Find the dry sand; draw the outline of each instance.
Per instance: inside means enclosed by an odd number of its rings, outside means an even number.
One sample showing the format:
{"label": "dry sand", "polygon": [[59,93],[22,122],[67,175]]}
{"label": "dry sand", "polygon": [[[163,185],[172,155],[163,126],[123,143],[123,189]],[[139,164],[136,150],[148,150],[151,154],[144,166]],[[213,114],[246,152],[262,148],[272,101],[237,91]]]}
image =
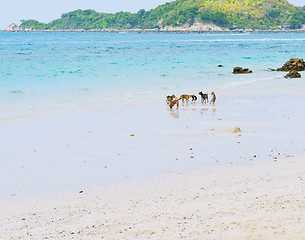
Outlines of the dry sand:
{"label": "dry sand", "polygon": [[86,190],[82,193],[75,193],[49,198],[41,198],[33,200],[19,200],[2,204],[0,208],[0,239],[80,239],[84,240],[105,239],[230,239],[305,239],[305,158],[288,157],[277,161],[271,161],[257,162],[255,158],[250,166],[216,166],[198,170],[190,174],[183,174],[173,173],[156,180],[147,179],[140,182],[127,183],[105,189]]}

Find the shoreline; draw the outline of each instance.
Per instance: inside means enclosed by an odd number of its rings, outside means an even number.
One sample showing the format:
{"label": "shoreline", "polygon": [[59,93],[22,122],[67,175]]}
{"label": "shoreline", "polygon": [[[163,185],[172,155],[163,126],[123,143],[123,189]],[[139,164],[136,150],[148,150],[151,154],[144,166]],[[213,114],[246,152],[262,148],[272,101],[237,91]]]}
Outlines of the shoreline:
{"label": "shoreline", "polygon": [[206,239],[268,239],[276,237],[282,239],[302,239],[305,233],[304,228],[305,219],[302,213],[305,209],[304,190],[304,181],[305,157],[296,157],[284,158],[277,161],[255,161],[249,166],[214,166],[193,171],[192,173],[170,173],[156,180],[149,179],[121,184],[99,189],[90,190],[32,199],[3,202],[0,213],[0,234],[7,239],[14,239],[31,237],[37,239],[71,239],[71,235],[76,239],[141,239],[145,238],[154,239],[175,239],[179,238]]}
{"label": "shoreline", "polygon": [[[304,155],[303,144],[302,117],[295,116],[294,112],[301,112],[302,94],[296,95],[286,95],[291,101],[283,106],[282,95],[261,94],[261,96],[239,95],[220,95],[215,106],[198,104],[181,104],[179,110],[169,110],[166,101],[122,106],[111,108],[97,105],[90,109],[83,108],[78,111],[59,112],[54,114],[37,115],[26,118],[17,118],[5,121],[0,121],[3,129],[2,134],[3,158],[8,159],[7,163],[2,165],[1,172],[5,185],[1,186],[0,192],[3,199],[10,199],[13,193],[17,198],[40,194],[50,194],[102,185],[106,186],[115,183],[120,183],[149,176],[156,176],[170,172],[179,172],[186,173],[198,168],[211,166],[250,165],[252,160],[279,159],[291,156],[300,156]],[[269,113],[265,112],[265,99],[267,95],[275,101],[268,104]],[[258,114],[248,114],[248,109],[251,109]],[[241,128],[236,133],[235,128]],[[16,177],[12,178],[12,171]],[[18,152],[13,151],[18,148]]]}
{"label": "shoreline", "polygon": [[255,34],[278,33],[305,33],[305,28],[300,29],[290,30],[248,30],[243,29],[229,30],[216,31],[210,30],[212,31],[200,30],[187,30],[189,29],[182,30],[152,29],[126,29],[122,30],[114,29],[94,29],[88,30],[80,29],[76,29],[44,30],[4,30],[0,31],[0,33],[120,33],[151,34],[155,34],[153,33],[160,34],[243,34],[248,33]]}

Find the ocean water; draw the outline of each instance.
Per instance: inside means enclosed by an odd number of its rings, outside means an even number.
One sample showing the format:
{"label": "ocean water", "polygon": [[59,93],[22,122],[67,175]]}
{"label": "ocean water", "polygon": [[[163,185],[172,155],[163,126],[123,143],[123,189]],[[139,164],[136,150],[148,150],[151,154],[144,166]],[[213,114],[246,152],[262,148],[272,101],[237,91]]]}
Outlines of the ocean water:
{"label": "ocean water", "polygon": [[[169,172],[184,173],[214,165],[247,165],[259,161],[273,160],[288,161],[294,156],[303,156],[305,152],[305,137],[304,118],[305,86],[304,75],[299,79],[284,79],[285,72],[272,72],[267,68],[277,68],[293,57],[304,58],[305,34],[113,34],[87,33],[15,33],[5,33],[0,36],[0,201],[25,196],[41,195],[83,190],[88,188],[165,174]],[[199,91],[216,92],[217,100],[215,105],[193,104],[181,104],[179,109],[169,110],[164,97],[170,94],[198,94]],[[254,74],[232,75],[232,70],[236,65],[253,70]],[[241,134],[233,134],[227,131],[236,127],[241,127]]]}
{"label": "ocean water", "polygon": [[[214,91],[231,94],[233,92],[262,91],[286,91],[292,88],[296,91],[304,90],[304,81],[297,80],[293,82],[283,79],[284,73],[266,71],[270,68],[277,68],[292,57],[304,57],[305,33],[281,34],[131,34],[61,33],[33,33],[29,34],[21,33],[6,33],[0,35],[0,118],[31,114],[36,111],[58,111],[67,108],[77,108],[82,107],[89,108],[102,103],[105,107],[123,104],[156,101],[168,94],[197,93],[201,91]],[[253,70],[254,74],[238,76],[231,73],[234,66],[241,66]],[[223,68],[217,68],[220,63]]]}

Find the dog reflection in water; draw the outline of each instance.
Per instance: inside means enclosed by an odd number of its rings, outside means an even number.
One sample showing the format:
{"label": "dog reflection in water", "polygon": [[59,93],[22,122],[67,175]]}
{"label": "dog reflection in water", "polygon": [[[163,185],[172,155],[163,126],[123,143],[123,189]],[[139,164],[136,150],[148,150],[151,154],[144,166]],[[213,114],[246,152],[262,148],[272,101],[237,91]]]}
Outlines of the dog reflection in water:
{"label": "dog reflection in water", "polygon": [[179,119],[179,109],[176,110],[176,111],[172,109],[170,109],[170,115],[174,118]]}

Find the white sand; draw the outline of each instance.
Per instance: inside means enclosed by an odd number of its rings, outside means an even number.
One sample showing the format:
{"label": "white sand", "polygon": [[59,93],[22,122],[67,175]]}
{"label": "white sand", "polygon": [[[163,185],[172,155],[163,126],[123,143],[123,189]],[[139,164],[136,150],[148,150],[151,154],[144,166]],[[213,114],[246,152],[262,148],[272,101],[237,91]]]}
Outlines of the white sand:
{"label": "white sand", "polygon": [[[194,105],[181,106],[178,110],[169,111],[166,103],[125,107],[119,109],[101,110],[0,121],[2,131],[0,141],[2,149],[0,167],[0,239],[8,240],[47,239],[63,240],[68,239],[90,240],[101,239],[282,239],[305,239],[305,198],[303,177],[305,173],[305,157],[291,159],[291,155],[304,156],[304,126],[303,95],[294,96],[286,105],[280,101],[282,96],[274,95],[267,106],[263,98],[246,96],[253,101],[233,105],[228,97],[220,99],[216,106]],[[38,195],[50,196],[32,199]],[[97,185],[105,188],[93,190]],[[241,98],[234,95],[231,101]],[[144,179],[152,176],[158,180]]]}
{"label": "white sand", "polygon": [[80,239],[84,240],[103,239],[238,239],[305,239],[305,186],[304,182],[305,170],[305,158],[284,158],[278,161],[253,162],[251,166],[212,167],[189,174],[171,174],[160,180],[149,180],[138,183],[130,183],[104,189],[81,193],[32,200],[11,202],[0,206],[0,239]]}

